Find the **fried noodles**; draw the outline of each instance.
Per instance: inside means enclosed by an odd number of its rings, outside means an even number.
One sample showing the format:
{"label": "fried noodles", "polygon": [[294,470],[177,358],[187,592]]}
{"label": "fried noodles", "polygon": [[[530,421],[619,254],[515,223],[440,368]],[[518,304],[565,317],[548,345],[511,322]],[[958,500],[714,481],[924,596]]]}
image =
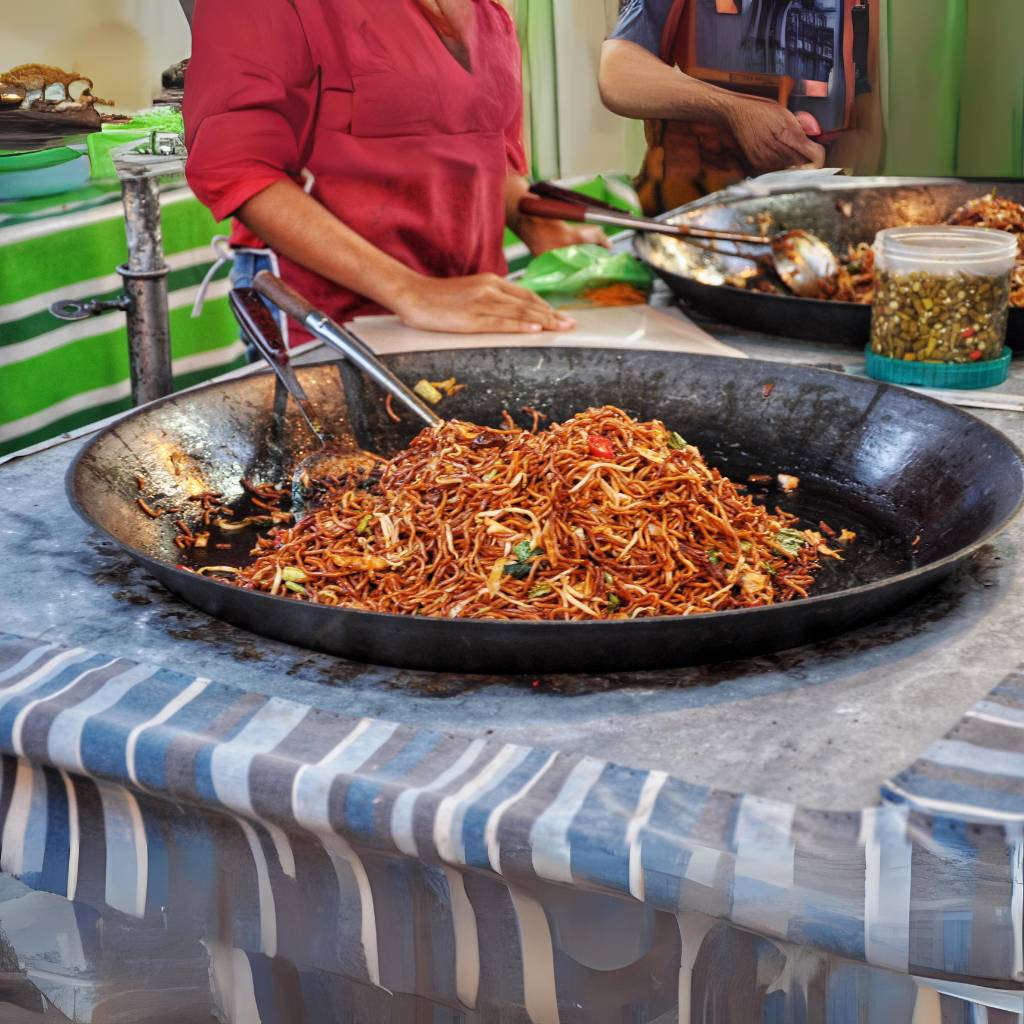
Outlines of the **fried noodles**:
{"label": "fried noodles", "polygon": [[795,518],[779,510],[772,514],[705,462],[698,451],[658,421],[637,422],[615,407],[594,408],[538,433],[512,427],[501,431],[456,421],[422,432],[380,471],[362,471],[332,484],[322,505],[292,528],[275,531],[257,541],[253,561],[235,574],[236,585],[319,604],[392,613],[495,619],[601,619],[701,613],[771,604],[806,596],[822,557],[840,557],[817,531],[794,529]]}

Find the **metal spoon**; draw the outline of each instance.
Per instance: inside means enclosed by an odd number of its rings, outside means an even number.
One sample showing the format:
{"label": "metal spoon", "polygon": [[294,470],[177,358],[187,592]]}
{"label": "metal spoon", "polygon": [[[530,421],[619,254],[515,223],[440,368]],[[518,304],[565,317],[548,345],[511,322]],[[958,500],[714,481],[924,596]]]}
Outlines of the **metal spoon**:
{"label": "metal spoon", "polygon": [[810,232],[800,229],[780,233],[772,236],[748,234],[665,222],[589,207],[584,203],[526,195],[519,200],[519,211],[525,215],[630,228],[637,231],[667,235],[713,252],[722,251],[706,243],[720,241],[730,242],[736,245],[770,250],[776,273],[793,293],[802,297],[816,297],[819,293],[819,283],[837,273],[838,263],[830,247]]}

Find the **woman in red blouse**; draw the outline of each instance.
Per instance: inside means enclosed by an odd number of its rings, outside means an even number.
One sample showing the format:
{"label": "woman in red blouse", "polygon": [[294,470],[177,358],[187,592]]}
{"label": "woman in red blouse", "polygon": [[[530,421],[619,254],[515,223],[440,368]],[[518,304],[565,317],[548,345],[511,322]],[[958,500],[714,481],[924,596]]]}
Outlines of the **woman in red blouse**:
{"label": "woman in red blouse", "polygon": [[[218,219],[235,215],[234,247],[267,247],[276,252],[283,278],[338,321],[373,312],[392,311],[411,327],[458,332],[563,330],[572,323],[533,294],[506,281],[502,242],[507,223],[535,253],[580,241],[598,241],[594,229],[524,218],[517,214],[518,198],[525,192],[520,55],[512,20],[496,0],[261,0],[257,5],[231,0],[198,0],[193,19],[193,53],[186,80],[185,114],[190,186]],[[292,326],[292,344],[302,338]]]}

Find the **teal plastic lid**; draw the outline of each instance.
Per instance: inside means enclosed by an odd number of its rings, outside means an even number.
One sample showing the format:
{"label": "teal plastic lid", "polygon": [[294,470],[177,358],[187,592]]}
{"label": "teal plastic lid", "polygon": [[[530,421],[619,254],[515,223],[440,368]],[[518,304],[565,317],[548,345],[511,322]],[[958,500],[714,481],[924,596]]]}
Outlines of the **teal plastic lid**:
{"label": "teal plastic lid", "polygon": [[874,353],[869,345],[866,349],[865,358],[866,373],[871,378],[890,383],[933,388],[972,389],[991,387],[1002,383],[1008,378],[1012,353],[1008,347],[1004,347],[1002,354],[998,359],[968,363],[951,363],[904,361]]}

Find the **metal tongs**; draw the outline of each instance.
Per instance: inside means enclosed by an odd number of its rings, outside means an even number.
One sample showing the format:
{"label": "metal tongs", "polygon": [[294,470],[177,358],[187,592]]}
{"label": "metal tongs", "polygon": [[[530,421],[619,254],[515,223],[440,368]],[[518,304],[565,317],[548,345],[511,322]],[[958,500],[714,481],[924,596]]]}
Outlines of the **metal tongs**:
{"label": "metal tongs", "polygon": [[636,231],[667,235],[688,244],[714,252],[724,252],[713,243],[730,242],[738,249],[769,250],[777,275],[795,295],[815,297],[819,294],[821,281],[835,275],[839,266],[830,246],[809,232],[799,229],[768,236],[720,230],[643,218],[622,211],[606,203],[544,183],[530,187],[536,194],[527,194],[519,200],[519,211],[524,215],[628,228]]}
{"label": "metal tongs", "polygon": [[343,476],[380,460],[379,456],[333,441],[295,372],[275,318],[261,298],[265,297],[348,359],[428,426],[437,427],[444,422],[429,406],[390,371],[364,343],[315,308],[278,278],[268,272],[262,272],[255,277],[253,288],[235,288],[229,294],[229,302],[246,338],[251,341],[272,369],[321,446],[298,464],[292,475],[292,510],[299,520],[309,509],[309,497],[320,483]]}
{"label": "metal tongs", "polygon": [[273,315],[254,288],[234,288],[229,293],[229,303],[246,339],[252,343],[277,376],[288,395],[293,399],[308,427],[321,444],[326,444],[326,433],[315,409],[292,367],[289,353]]}

